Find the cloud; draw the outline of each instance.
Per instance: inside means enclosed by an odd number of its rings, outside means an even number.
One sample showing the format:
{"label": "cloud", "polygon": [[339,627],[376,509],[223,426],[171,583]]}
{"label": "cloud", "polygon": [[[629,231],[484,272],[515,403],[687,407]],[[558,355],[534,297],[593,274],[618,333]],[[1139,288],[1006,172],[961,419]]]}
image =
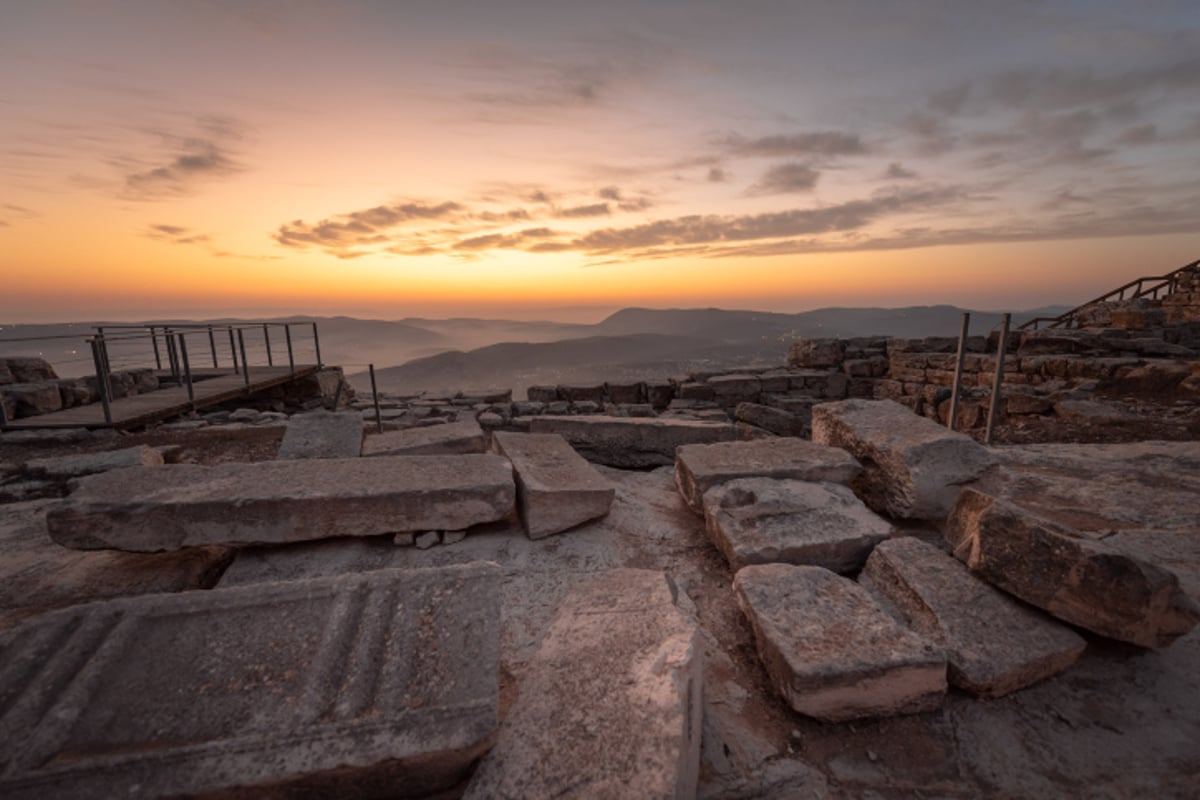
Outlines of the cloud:
{"label": "cloud", "polygon": [[835,131],[820,131],[787,135],[774,135],[750,139],[735,134],[727,137],[721,142],[723,148],[734,155],[775,157],[794,156],[820,156],[861,155],[869,152],[858,135]]}
{"label": "cloud", "polygon": [[711,183],[720,183],[727,182],[730,178],[730,177],[726,170],[720,167],[713,166],[708,171],[706,180]]}
{"label": "cloud", "polygon": [[883,176],[884,180],[909,180],[918,178],[918,174],[915,172],[906,168],[897,162],[892,162],[888,167]]}
{"label": "cloud", "polygon": [[608,203],[598,203],[559,209],[555,212],[555,216],[562,218],[582,218],[609,215],[611,211]]}
{"label": "cloud", "polygon": [[379,243],[388,239],[382,232],[412,221],[424,221],[449,219],[461,216],[465,209],[459,203],[447,201],[435,204],[411,202],[379,206],[326,219],[310,224],[298,219],[280,226],[271,237],[280,244],[289,247],[315,246],[337,251],[358,245]]}
{"label": "cloud", "polygon": [[632,198],[628,197],[617,186],[609,186],[601,189],[597,192],[597,196],[603,199],[614,202],[619,210],[627,212],[643,211],[653,207],[654,203],[650,198],[644,195]]}
{"label": "cloud", "polygon": [[815,188],[821,173],[806,164],[796,163],[784,163],[768,169],[758,181],[748,189],[747,193],[753,195],[763,195],[808,192]]}
{"label": "cloud", "polygon": [[186,245],[195,244],[206,244],[211,241],[210,235],[191,231],[188,227],[165,224],[154,224],[149,226],[149,230],[146,235],[149,238],[174,244]]}
{"label": "cloud", "polygon": [[493,249],[528,249],[540,246],[529,242],[558,236],[557,232],[548,228],[534,228],[520,231],[513,234],[491,234],[473,237],[459,241],[452,245],[452,249],[458,251],[473,251]]}
{"label": "cloud", "polygon": [[244,171],[244,166],[238,162],[230,148],[228,140],[232,137],[228,123],[208,121],[201,124],[205,136],[195,136],[182,138],[167,136],[174,141],[172,148],[174,152],[166,164],[125,175],[122,194],[126,199],[153,200],[192,194],[201,183],[212,179],[230,176]]}

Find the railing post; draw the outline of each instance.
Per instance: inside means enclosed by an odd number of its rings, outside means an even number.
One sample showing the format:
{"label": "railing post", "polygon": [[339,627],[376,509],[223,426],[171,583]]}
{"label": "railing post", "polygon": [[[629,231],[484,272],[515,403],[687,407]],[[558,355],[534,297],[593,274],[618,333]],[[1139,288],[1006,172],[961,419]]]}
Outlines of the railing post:
{"label": "railing post", "polygon": [[187,387],[189,401],[192,405],[194,411],[194,391],[190,363],[186,346],[185,334],[181,332],[178,336],[179,349],[181,356]]}
{"label": "railing post", "polygon": [[290,323],[285,323],[284,328],[287,347],[289,367],[289,372],[294,373],[295,371],[295,366],[292,339],[290,332]]}
{"label": "railing post", "polygon": [[0,393],[0,428],[7,426],[9,419],[4,402],[4,397],[2,393]]}
{"label": "railing post", "polygon": [[371,383],[373,403],[374,407],[377,431],[379,433],[383,432],[379,399],[377,388],[375,372],[373,363],[369,365],[369,370]]}
{"label": "railing post", "polygon": [[213,327],[210,323],[207,328],[208,332],[208,336],[212,358],[213,368],[218,369],[219,368]]}
{"label": "railing post", "polygon": [[162,368],[161,356],[158,344],[157,335],[155,326],[150,326],[150,332],[157,370],[161,372]]}
{"label": "railing post", "polygon": [[103,360],[100,351],[100,345],[97,337],[92,337],[89,341],[92,349],[93,359],[96,372],[96,378],[97,390],[101,398],[105,422],[111,426],[112,418],[110,400],[104,376]]}
{"label": "railing post", "polygon": [[991,445],[994,426],[997,414],[1004,369],[1004,360],[1006,356],[1007,343],[1011,319],[1011,313],[1004,313],[1002,321],[1002,326],[997,349],[996,364],[985,432],[984,444]]}
{"label": "railing post", "polygon": [[273,362],[269,334],[268,324],[264,323],[262,327],[263,329],[265,346],[268,366],[273,366]]}
{"label": "railing post", "polygon": [[99,337],[99,351],[103,368],[103,382],[108,396],[111,400],[114,395],[112,388],[111,377],[111,366],[108,353],[106,340],[102,333]]}
{"label": "railing post", "polygon": [[238,358],[235,340],[235,336],[233,328],[231,326],[228,330],[229,340],[232,361],[235,374],[238,374],[239,370]]}
{"label": "railing post", "polygon": [[320,352],[317,323],[314,321],[312,325],[316,363],[318,367],[322,366],[322,362]]}
{"label": "railing post", "polygon": [[970,314],[963,312],[956,359],[956,363],[952,387],[951,404],[946,427],[954,431],[957,414],[959,394],[965,353],[966,341],[968,335]]}
{"label": "railing post", "polygon": [[181,372],[179,362],[179,357],[174,332],[164,327],[164,333],[169,363],[173,381],[177,384],[181,383]]}
{"label": "railing post", "polygon": [[245,385],[249,386],[250,381],[248,360],[246,358],[246,354],[243,330],[238,327],[237,335],[242,362],[242,371]]}

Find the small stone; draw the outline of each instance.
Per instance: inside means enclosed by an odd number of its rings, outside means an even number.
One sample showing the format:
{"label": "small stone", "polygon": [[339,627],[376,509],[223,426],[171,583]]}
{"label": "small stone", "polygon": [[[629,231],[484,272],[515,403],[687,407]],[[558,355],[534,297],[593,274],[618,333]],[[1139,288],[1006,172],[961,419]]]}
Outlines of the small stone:
{"label": "small stone", "polygon": [[444,531],[442,534],[442,545],[448,545],[457,543],[466,539],[467,535],[467,531],[463,530],[457,530],[453,531]]}
{"label": "small stone", "polygon": [[419,549],[428,549],[440,543],[440,534],[436,531],[427,531],[416,534],[414,541],[414,545]]}
{"label": "small stone", "polygon": [[393,545],[401,547],[409,547],[414,546],[416,534],[413,532],[397,532],[393,538]]}

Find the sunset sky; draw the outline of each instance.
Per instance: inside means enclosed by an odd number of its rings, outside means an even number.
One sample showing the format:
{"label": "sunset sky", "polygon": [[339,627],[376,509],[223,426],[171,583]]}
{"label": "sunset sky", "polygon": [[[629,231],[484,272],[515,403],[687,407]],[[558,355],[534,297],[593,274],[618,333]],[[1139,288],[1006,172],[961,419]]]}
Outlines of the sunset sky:
{"label": "sunset sky", "polygon": [[255,0],[0,0],[0,322],[312,314],[532,317],[590,320],[620,306],[753,308],[794,312],[827,305],[886,306],[943,303],[1002,311],[1079,302],[1137,276],[1164,273],[1200,256],[1200,4],[1196,0],[1078,1],[838,0],[823,2],[673,0],[316,2]]}

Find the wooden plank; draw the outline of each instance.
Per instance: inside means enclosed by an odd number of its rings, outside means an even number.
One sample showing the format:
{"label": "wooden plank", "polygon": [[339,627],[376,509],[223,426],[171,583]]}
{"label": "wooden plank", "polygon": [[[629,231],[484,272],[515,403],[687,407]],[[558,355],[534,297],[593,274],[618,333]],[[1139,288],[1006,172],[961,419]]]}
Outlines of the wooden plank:
{"label": "wooden plank", "polygon": [[11,430],[53,428],[129,428],[178,415],[195,408],[202,408],[242,397],[249,397],[258,392],[315,373],[320,369],[320,365],[297,365],[293,371],[286,367],[251,367],[250,373],[251,383],[247,386],[242,375],[227,372],[221,376],[193,382],[194,401],[189,401],[186,386],[174,386],[154,391],[113,400],[111,404],[112,423],[106,423],[101,405],[96,403],[11,421],[4,429]]}

